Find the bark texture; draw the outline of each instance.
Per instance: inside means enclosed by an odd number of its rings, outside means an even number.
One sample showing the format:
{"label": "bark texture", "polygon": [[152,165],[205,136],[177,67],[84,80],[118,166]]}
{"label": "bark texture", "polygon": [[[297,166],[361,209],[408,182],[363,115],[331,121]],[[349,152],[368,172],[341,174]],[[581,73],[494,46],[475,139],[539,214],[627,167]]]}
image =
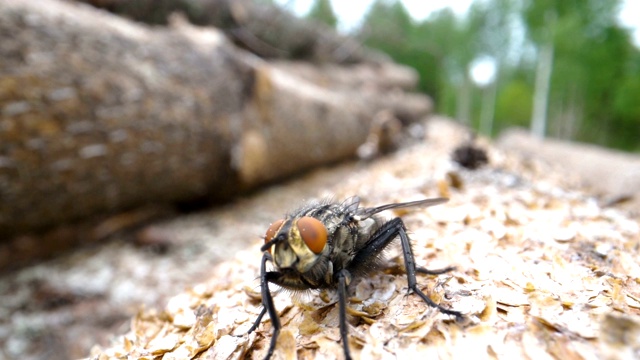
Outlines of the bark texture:
{"label": "bark texture", "polygon": [[349,64],[365,62],[372,63],[384,63],[389,62],[388,56],[364,47],[355,39],[338,34],[326,25],[297,18],[286,11],[269,3],[252,0],[79,0],[143,23],[156,24],[167,24],[172,13],[178,12],[184,14],[191,23],[203,26],[211,26],[221,29],[237,44],[261,57],[268,58],[282,58],[303,60],[318,63],[332,63]]}
{"label": "bark texture", "polygon": [[79,217],[92,212],[130,207],[152,199],[163,201],[202,196],[212,187],[225,187],[231,177],[227,151],[231,140],[230,118],[242,108],[250,91],[251,69],[218,31],[210,30],[196,35],[157,28],[154,32],[92,9],[53,1],[2,2],[0,13],[0,57],[2,61],[0,80],[0,97],[2,112],[0,170],[1,178],[0,233],[55,223]]}

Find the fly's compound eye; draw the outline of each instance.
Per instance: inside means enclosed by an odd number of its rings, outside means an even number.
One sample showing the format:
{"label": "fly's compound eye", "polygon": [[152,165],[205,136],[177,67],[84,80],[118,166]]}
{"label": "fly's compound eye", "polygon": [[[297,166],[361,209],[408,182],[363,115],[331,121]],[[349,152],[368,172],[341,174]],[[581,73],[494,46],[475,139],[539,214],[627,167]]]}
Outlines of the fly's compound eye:
{"label": "fly's compound eye", "polygon": [[280,220],[273,222],[269,227],[265,235],[264,239],[265,245],[269,242],[277,235],[278,231],[282,226],[285,220],[284,219],[280,219]]}
{"label": "fly's compound eye", "polygon": [[266,234],[264,234],[264,244],[261,249],[259,250],[264,251],[268,249],[271,254],[271,246],[274,244],[269,244],[270,241],[277,235],[284,222],[284,218],[279,220],[273,222],[269,227]]}
{"label": "fly's compound eye", "polygon": [[297,222],[297,227],[302,239],[310,250],[315,254],[321,253],[325,246],[327,241],[327,230],[323,223],[316,219],[311,217],[302,217]]}

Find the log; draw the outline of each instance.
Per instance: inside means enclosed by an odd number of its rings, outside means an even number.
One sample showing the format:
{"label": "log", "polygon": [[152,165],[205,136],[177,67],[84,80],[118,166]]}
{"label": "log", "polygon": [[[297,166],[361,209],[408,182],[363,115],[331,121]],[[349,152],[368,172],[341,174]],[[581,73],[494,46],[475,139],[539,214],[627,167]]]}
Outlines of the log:
{"label": "log", "polygon": [[242,47],[264,58],[280,58],[304,60],[316,63],[328,63],[351,64],[364,62],[373,63],[386,63],[390,61],[387,55],[365,47],[358,41],[350,37],[338,34],[335,30],[324,24],[297,18],[292,14],[273,4],[252,0],[77,0],[141,22],[152,24],[167,24],[172,13],[177,12],[183,13],[191,23],[203,26],[212,26],[220,29]]}
{"label": "log", "polygon": [[604,204],[612,204],[619,203],[636,214],[640,214],[640,158],[636,155],[599,147],[594,145],[550,139],[541,139],[531,135],[526,131],[518,129],[511,129],[502,133],[498,141],[498,145],[505,150],[519,153],[526,157],[536,157],[563,169],[572,176],[577,177],[595,193],[599,195]]}
{"label": "log", "polygon": [[91,213],[131,207],[151,200],[166,201],[204,196],[212,187],[229,188],[233,177],[228,158],[232,135],[229,119],[239,112],[251,91],[252,67],[242,61],[241,55],[220,32],[212,29],[195,34],[165,29],[150,29],[87,7],[55,1],[19,1],[0,3],[0,107],[2,112],[0,168],[0,235],[66,221]]}
{"label": "log", "polygon": [[223,33],[213,28],[196,28],[175,16],[170,28],[141,25],[82,4],[52,0],[0,2],[0,222],[0,239],[81,219],[91,215],[116,212],[152,203],[166,203],[223,198],[313,167],[352,157],[367,137],[373,116],[380,111],[391,109],[400,118],[422,119],[430,110],[429,98],[404,92],[416,81],[415,74],[398,65],[367,63],[345,65],[339,70],[346,76],[353,69],[353,80],[340,80],[324,75],[321,68],[308,67],[308,79],[236,47]]}

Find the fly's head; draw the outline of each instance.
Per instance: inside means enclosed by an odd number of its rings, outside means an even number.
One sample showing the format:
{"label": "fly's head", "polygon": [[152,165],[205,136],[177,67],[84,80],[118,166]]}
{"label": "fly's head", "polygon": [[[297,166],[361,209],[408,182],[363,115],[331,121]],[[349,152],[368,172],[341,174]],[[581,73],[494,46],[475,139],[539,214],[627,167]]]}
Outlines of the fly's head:
{"label": "fly's head", "polygon": [[265,243],[260,250],[264,251],[269,250],[272,254],[274,263],[279,269],[287,271],[294,271],[300,274],[306,273],[311,270],[320,259],[327,246],[327,240],[328,234],[325,225],[319,220],[313,217],[307,216],[282,219],[271,224],[266,233],[265,238]]}

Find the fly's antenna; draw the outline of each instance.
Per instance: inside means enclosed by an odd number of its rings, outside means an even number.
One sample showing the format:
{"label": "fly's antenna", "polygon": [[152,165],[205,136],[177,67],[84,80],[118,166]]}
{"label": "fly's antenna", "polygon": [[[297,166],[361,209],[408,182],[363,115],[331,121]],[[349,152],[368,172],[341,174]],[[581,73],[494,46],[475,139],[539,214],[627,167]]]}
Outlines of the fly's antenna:
{"label": "fly's antenna", "polygon": [[272,247],[274,245],[283,240],[284,240],[284,236],[281,234],[266,242],[260,249],[262,252],[266,251]]}

